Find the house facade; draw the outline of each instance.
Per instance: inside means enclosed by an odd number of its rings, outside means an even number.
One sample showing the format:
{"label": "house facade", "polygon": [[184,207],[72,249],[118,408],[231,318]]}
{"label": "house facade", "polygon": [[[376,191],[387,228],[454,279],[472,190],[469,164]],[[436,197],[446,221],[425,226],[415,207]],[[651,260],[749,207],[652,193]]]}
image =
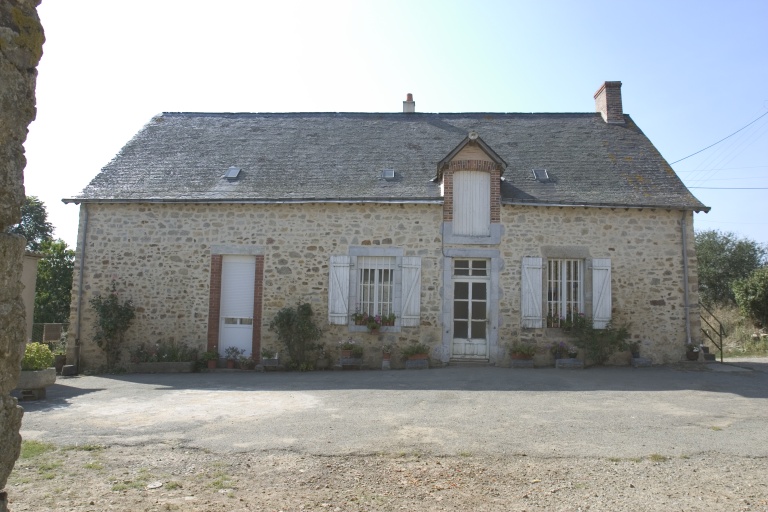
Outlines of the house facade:
{"label": "house facade", "polygon": [[[540,346],[536,364],[549,364],[548,344],[568,338],[562,325],[575,314],[591,316],[598,327],[610,322],[631,323],[632,338],[643,342],[643,353],[660,363],[680,360],[686,342],[699,340],[696,261],[693,243],[693,212],[709,210],[688,191],[653,145],[621,108],[621,82],[606,82],[595,95],[596,112],[571,114],[417,114],[410,94],[400,114],[361,113],[221,114],[167,113],[153,118],[78,196],[64,200],[80,205],[80,232],[76,257],[69,349],[81,368],[97,368],[105,359],[93,340],[94,315],[87,302],[116,283],[121,297],[134,301],[137,313],[126,343],[184,342],[202,350],[238,346],[258,360],[261,347],[279,348],[268,323],[281,308],[309,301],[323,330],[322,341],[332,353],[339,341],[354,338],[364,346],[366,363],[379,365],[382,343],[426,343],[433,365],[469,361],[505,365],[511,343],[527,340]],[[394,323],[373,334],[353,320],[355,312],[396,317]],[[629,355],[617,354],[612,362],[627,364]]]}

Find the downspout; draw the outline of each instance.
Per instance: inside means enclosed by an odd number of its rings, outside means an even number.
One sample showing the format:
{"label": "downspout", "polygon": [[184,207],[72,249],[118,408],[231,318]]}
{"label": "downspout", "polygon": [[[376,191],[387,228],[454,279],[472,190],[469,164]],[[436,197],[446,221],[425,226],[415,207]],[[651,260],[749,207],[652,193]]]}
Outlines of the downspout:
{"label": "downspout", "polygon": [[88,223],[88,212],[87,203],[82,203],[83,213],[83,227],[82,238],[80,248],[80,255],[78,281],[77,304],[77,336],[75,340],[75,358],[76,370],[79,374],[80,364],[81,341],[80,337],[81,331],[82,307],[84,260],[85,260]]}
{"label": "downspout", "polygon": [[690,311],[690,304],[688,278],[688,272],[687,239],[686,220],[687,212],[683,210],[681,221],[682,245],[683,269],[684,273],[683,277],[684,295],[685,326],[686,328],[686,345],[692,345],[691,334]]}

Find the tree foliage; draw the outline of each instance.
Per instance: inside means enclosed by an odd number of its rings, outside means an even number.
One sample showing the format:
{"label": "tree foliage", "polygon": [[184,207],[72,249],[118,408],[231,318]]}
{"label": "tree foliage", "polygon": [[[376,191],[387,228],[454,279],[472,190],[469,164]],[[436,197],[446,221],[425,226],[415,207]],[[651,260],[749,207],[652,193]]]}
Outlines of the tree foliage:
{"label": "tree foliage", "polygon": [[9,232],[22,235],[26,238],[27,244],[26,248],[31,251],[39,251],[44,242],[53,240],[53,233],[54,227],[47,219],[47,211],[43,202],[34,196],[26,196],[25,202],[21,208],[21,219],[20,223],[13,226],[8,230]]}
{"label": "tree foliage", "polygon": [[290,358],[288,365],[295,369],[309,369],[313,368],[312,352],[318,348],[315,342],[321,336],[321,329],[314,323],[311,305],[307,303],[300,303],[295,307],[288,307],[281,309],[270,323],[269,330],[276,332],[279,342],[284,345]]}
{"label": "tree foliage", "polygon": [[735,281],[746,278],[755,270],[764,264],[766,256],[766,248],[751,239],[739,238],[736,234],[729,232],[724,233],[716,230],[707,230],[696,233],[695,240],[698,263],[699,289],[702,302],[708,305],[718,304],[727,305],[735,305],[735,299],[732,288]]}
{"label": "tree foliage", "polygon": [[54,241],[45,241],[41,244],[40,251],[45,257],[38,262],[35,298],[34,321],[38,323],[67,323],[69,316],[75,252],[67,247],[66,243],[62,239]]}
{"label": "tree foliage", "polygon": [[114,369],[119,361],[121,349],[128,329],[135,315],[135,309],[132,301],[128,300],[121,304],[118,296],[116,284],[113,280],[110,292],[105,298],[101,294],[88,301],[97,314],[95,326],[96,332],[94,339],[97,344],[105,353],[107,360],[107,369]]}
{"label": "tree foliage", "polygon": [[761,327],[768,325],[768,267],[764,267],[754,271],[745,279],[737,280],[733,286],[736,302],[743,315],[760,323]]}

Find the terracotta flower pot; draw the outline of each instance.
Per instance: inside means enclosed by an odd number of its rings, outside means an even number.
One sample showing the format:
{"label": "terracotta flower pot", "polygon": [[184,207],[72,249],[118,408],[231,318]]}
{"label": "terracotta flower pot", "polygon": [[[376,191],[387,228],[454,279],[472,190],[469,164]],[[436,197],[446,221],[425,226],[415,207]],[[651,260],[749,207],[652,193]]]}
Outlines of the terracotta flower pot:
{"label": "terracotta flower pot", "polygon": [[217,361],[215,360],[209,360],[208,359],[207,364],[208,369],[213,369],[217,368]]}

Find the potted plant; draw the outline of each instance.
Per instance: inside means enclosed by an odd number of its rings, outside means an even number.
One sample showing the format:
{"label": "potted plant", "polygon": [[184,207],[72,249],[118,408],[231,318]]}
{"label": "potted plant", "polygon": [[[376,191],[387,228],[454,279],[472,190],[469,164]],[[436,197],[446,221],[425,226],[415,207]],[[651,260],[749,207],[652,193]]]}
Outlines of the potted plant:
{"label": "potted plant", "polygon": [[355,325],[367,325],[367,317],[368,317],[367,313],[361,313],[359,308],[360,307],[356,308],[355,312],[352,316],[352,321],[353,321]]}
{"label": "potted plant", "polygon": [[262,366],[267,367],[274,367],[278,366],[279,362],[279,355],[277,351],[273,348],[263,347],[261,350],[261,362]]}
{"label": "potted plant", "polygon": [[395,325],[396,315],[393,313],[391,313],[387,315],[382,315],[381,320],[383,326],[393,326]]}
{"label": "potted plant", "polygon": [[532,344],[528,343],[514,342],[510,348],[510,357],[514,360],[531,360],[535,356],[536,350],[536,346]]}
{"label": "potted plant", "polygon": [[215,369],[217,366],[219,355],[217,351],[215,345],[213,350],[209,350],[201,354],[200,359],[207,364],[208,369]]}
{"label": "potted plant", "polygon": [[62,339],[56,342],[52,342],[48,344],[50,349],[54,356],[54,366],[57,374],[61,374],[63,368],[66,364],[66,339]]}
{"label": "potted plant", "polygon": [[239,357],[238,364],[240,369],[247,370],[254,370],[256,366],[256,362],[253,358],[242,355]]}
{"label": "potted plant", "polygon": [[700,346],[691,343],[686,345],[686,356],[687,360],[692,361],[697,361],[699,358]]}
{"label": "potted plant", "polygon": [[242,356],[243,356],[246,350],[236,347],[232,346],[225,349],[225,356],[227,360],[227,368],[231,369],[235,367],[235,362]]}
{"label": "potted plant", "polygon": [[367,325],[368,329],[371,334],[377,334],[382,326],[382,319],[381,315],[370,316],[370,314],[367,318]]}
{"label": "potted plant", "polygon": [[50,385],[54,384],[56,380],[56,370],[52,366],[54,360],[54,356],[47,344],[39,343],[28,343],[25,348],[24,356],[21,362],[21,371],[16,389],[20,389],[23,400],[32,400],[45,398],[45,388]]}
{"label": "potted plant", "polygon": [[[356,341],[350,338],[348,340],[339,342],[340,356],[342,359],[353,358],[353,351],[358,347]],[[362,350],[360,347],[360,353]]]}
{"label": "potted plant", "polygon": [[429,347],[422,343],[414,343],[407,346],[401,350],[401,356],[405,362],[406,369],[414,369],[429,368]]}
{"label": "potted plant", "polygon": [[382,356],[384,360],[390,360],[391,356],[395,349],[395,344],[393,343],[387,343],[382,346]]}
{"label": "potted plant", "polygon": [[629,349],[631,354],[631,357],[636,359],[640,357],[640,351],[641,341],[637,340],[633,341],[630,341],[628,345],[629,345]]}

